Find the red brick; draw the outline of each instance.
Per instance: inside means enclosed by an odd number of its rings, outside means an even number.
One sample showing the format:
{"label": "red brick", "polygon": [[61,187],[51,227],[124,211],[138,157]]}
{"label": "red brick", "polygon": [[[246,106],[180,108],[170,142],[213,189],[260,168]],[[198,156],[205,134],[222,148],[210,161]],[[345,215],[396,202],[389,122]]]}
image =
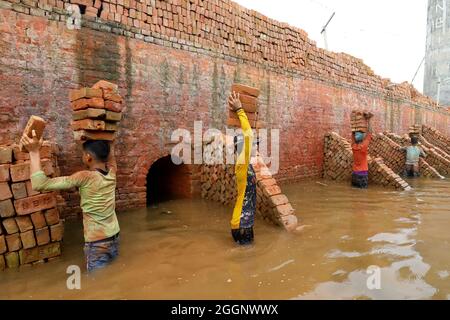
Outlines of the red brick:
{"label": "red brick", "polygon": [[12,148],[9,146],[0,146],[0,164],[7,164],[12,162]]}
{"label": "red brick", "polygon": [[248,95],[254,97],[258,97],[260,93],[260,90],[256,88],[247,86],[240,84],[233,84],[231,88],[231,92],[236,92],[240,94],[243,94]]}
{"label": "red brick", "polygon": [[109,121],[120,121],[122,118],[122,114],[123,113],[119,112],[106,111],[106,120]]}
{"label": "red brick", "polygon": [[11,190],[8,183],[6,182],[1,182],[0,185],[0,201],[5,200],[12,198],[12,195]]}
{"label": "red brick", "polygon": [[277,184],[276,180],[274,179],[263,179],[265,180],[258,181],[258,185],[262,188],[265,188],[273,186]]}
{"label": "red brick", "polygon": [[0,254],[0,271],[3,271],[6,267],[6,262],[4,256]]}
{"label": "red brick", "polygon": [[26,183],[22,182],[18,183],[13,183],[11,186],[12,194],[14,195],[14,199],[19,199],[26,198],[27,196]]}
{"label": "red brick", "polygon": [[[44,130],[46,126],[46,121],[40,117],[36,116],[32,115],[34,116],[31,116],[23,132],[23,135],[25,135],[32,139],[32,131],[35,131],[36,135],[36,136],[39,140],[43,135]],[[19,144],[19,149],[22,151],[26,150],[20,145]]]}
{"label": "red brick", "polygon": [[[19,255],[17,252],[9,252],[4,255],[6,263],[8,268],[18,268],[20,264]],[[20,238],[19,241],[20,243]]]}
{"label": "red brick", "polygon": [[274,186],[270,186],[263,189],[263,192],[266,197],[269,197],[281,194],[282,193],[281,188],[277,185],[272,185]]}
{"label": "red brick", "polygon": [[35,229],[39,229],[43,228],[47,225],[44,213],[40,211],[38,212],[32,213],[30,216]]}
{"label": "red brick", "polygon": [[106,111],[103,109],[99,109],[90,108],[82,110],[76,111],[73,114],[73,120],[81,120],[91,118],[89,119],[104,118],[106,115]]}
{"label": "red brick", "polygon": [[40,194],[40,192],[33,190],[31,181],[29,180],[25,182],[26,184],[27,195],[30,196],[32,196]]}
{"label": "red brick", "polygon": [[46,210],[44,214],[45,216],[45,220],[47,225],[53,225],[58,224],[60,220],[59,217],[59,213],[57,208],[53,208],[53,209]]}
{"label": "red brick", "polygon": [[276,207],[282,205],[288,204],[289,202],[288,198],[285,195],[281,194],[280,195],[276,195],[269,198],[270,203],[272,207]]}
{"label": "red brick", "polygon": [[103,97],[103,93],[101,89],[83,88],[82,89],[76,90],[71,90],[69,94],[69,98],[71,102],[74,101],[84,98],[101,98]]}
{"label": "red brick", "polygon": [[103,98],[92,98],[90,99],[83,99],[75,101],[71,103],[72,110],[75,111],[82,110],[90,108],[104,108],[105,104]]}
{"label": "red brick", "polygon": [[112,101],[107,101],[109,100],[105,101],[105,109],[106,109],[113,112],[121,112],[123,108],[123,105],[120,103]]}
{"label": "red brick", "polygon": [[64,230],[64,226],[61,220],[58,224],[50,226],[51,241],[53,242],[60,241],[63,239]]}
{"label": "red brick", "polygon": [[278,212],[280,216],[285,216],[289,215],[294,214],[295,210],[292,207],[290,203],[286,204],[280,205],[274,208],[274,210],[276,210],[277,214]]}
{"label": "red brick", "polygon": [[33,225],[32,221],[29,216],[20,216],[22,217],[17,217],[15,218],[17,225],[19,229],[22,233],[33,229]]}
{"label": "red brick", "polygon": [[15,215],[15,212],[13,204],[10,198],[9,200],[0,201],[0,217],[4,218],[11,217]]}
{"label": "red brick", "polygon": [[[13,165],[12,164],[10,169],[11,177],[11,178],[13,182],[20,182],[28,180],[30,180],[30,165],[29,160],[25,162]],[[47,176],[50,176],[54,174],[54,168],[51,160],[45,159],[47,160],[41,160],[41,165],[42,169]]]}
{"label": "red brick", "polygon": [[0,235],[0,254],[2,254],[6,252],[7,250],[7,246],[6,242],[5,235]]}
{"label": "red brick", "polygon": [[32,248],[36,246],[36,241],[33,230],[31,230],[26,232],[20,233],[20,236],[23,248],[26,249]]}
{"label": "red brick", "polygon": [[76,141],[97,140],[104,140],[111,141],[115,139],[115,135],[114,132],[97,131],[93,131],[82,130],[78,131],[74,131],[74,138]]}
{"label": "red brick", "polygon": [[10,165],[8,164],[2,164],[4,165],[0,165],[0,182],[5,182],[10,181],[10,172],[9,174]]}
{"label": "red brick", "polygon": [[39,246],[47,244],[50,242],[50,238],[49,229],[48,227],[43,227],[45,228],[37,229],[35,231],[36,239],[37,243]]}
{"label": "red brick", "polygon": [[25,215],[43,210],[52,208],[56,206],[56,197],[54,193],[47,193],[25,198],[26,199],[15,200],[14,203],[15,208],[18,215]]}
{"label": "red brick", "polygon": [[118,85],[104,80],[100,80],[91,87],[94,89],[104,89],[105,91],[118,92]]}
{"label": "red brick", "polygon": [[3,226],[7,233],[8,234],[13,234],[19,232],[19,230],[15,219],[13,218],[7,218],[2,221]]}
{"label": "red brick", "polygon": [[13,251],[17,251],[21,249],[22,247],[22,245],[19,232],[14,234],[8,235],[6,237],[5,236],[8,248],[9,252]]}
{"label": "red brick", "polygon": [[[15,161],[25,161],[30,160],[29,152],[25,151],[21,151],[19,145],[14,145],[13,148],[13,153]],[[40,158],[43,159],[50,159],[52,154],[52,148],[51,144],[44,142],[44,143],[40,149]]]}
{"label": "red brick", "polygon": [[105,122],[100,120],[87,119],[83,119],[85,120],[73,121],[71,126],[73,130],[85,130],[104,131],[106,127],[106,126]]}
{"label": "red brick", "polygon": [[55,242],[50,244],[29,249],[19,250],[20,262],[21,264],[25,264],[34,262],[46,259],[50,259],[61,255],[60,242]]}

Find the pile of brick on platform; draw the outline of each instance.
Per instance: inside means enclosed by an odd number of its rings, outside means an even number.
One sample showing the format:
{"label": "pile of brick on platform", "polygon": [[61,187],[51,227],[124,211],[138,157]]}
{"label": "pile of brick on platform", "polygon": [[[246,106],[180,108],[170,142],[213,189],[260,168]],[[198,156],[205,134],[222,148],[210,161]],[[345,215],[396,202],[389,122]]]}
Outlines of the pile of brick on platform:
{"label": "pile of brick on platform", "polygon": [[421,135],[422,127],[421,125],[416,124],[409,127],[408,132],[409,136],[417,136]]}
{"label": "pile of brick on platform", "polygon": [[121,119],[122,115],[122,99],[118,91],[118,86],[109,82],[103,80],[98,82],[91,88],[83,88],[70,91],[70,98],[73,115],[72,129],[74,130],[74,137],[76,141],[95,140],[104,140],[111,141],[115,139],[118,128],[118,123]]}
{"label": "pile of brick on platform", "polygon": [[[233,84],[230,92],[234,92],[238,94],[243,108],[249,121],[251,127],[255,129],[262,128],[264,124],[260,121],[258,121],[258,97],[260,93],[259,89],[244,85],[240,84]],[[233,111],[229,110],[227,122],[227,126],[241,128],[241,124],[238,115]]]}
{"label": "pile of brick on platform", "polygon": [[[29,154],[20,151],[19,146],[0,146],[0,271],[6,267],[15,268],[24,265],[42,263],[59,256],[61,252],[60,245],[63,235],[63,222],[59,216],[56,194],[52,192],[46,193],[40,193],[32,189],[30,178],[30,169]],[[45,141],[41,149],[42,168],[46,175],[52,177],[58,175],[55,153],[55,146]]]}
{"label": "pile of brick on platform", "polygon": [[[298,221],[295,212],[288,199],[282,192],[276,181],[272,176],[269,170],[265,165],[259,156],[252,160],[257,180],[257,214],[267,221],[276,225],[283,226],[286,230],[291,231],[297,227]],[[202,198],[217,202],[230,207],[235,205],[237,194],[237,190],[235,172],[235,166],[223,164],[210,164],[202,166],[200,177]],[[220,159],[224,153],[220,150],[221,146],[209,143],[204,146],[204,155],[206,159],[210,159],[205,163],[212,163],[211,159]]]}
{"label": "pile of brick on platform", "polygon": [[384,160],[385,164],[389,166],[395,173],[400,174],[404,169],[405,164],[406,160],[406,153],[400,149],[403,147],[399,145],[383,133],[373,135],[373,139],[370,145],[369,149],[370,155],[374,158],[380,157]]}

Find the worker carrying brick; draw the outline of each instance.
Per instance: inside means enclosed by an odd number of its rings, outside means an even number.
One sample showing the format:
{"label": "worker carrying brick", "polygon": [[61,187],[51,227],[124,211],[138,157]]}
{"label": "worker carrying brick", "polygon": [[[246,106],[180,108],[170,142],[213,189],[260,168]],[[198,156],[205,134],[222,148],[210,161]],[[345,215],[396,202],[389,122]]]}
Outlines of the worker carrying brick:
{"label": "worker carrying brick", "polygon": [[372,128],[371,121],[373,114],[365,112],[364,111],[363,115],[367,125],[364,131],[360,130],[353,132],[352,139],[353,165],[352,182],[352,186],[357,188],[364,189],[368,189],[368,159],[369,145],[371,141],[372,137]]}
{"label": "worker carrying brick", "polygon": [[237,156],[235,166],[235,171],[237,187],[237,198],[231,222],[232,236],[235,242],[240,245],[248,245],[252,243],[254,239],[254,234],[253,230],[256,207],[256,175],[252,165],[250,163],[253,139],[253,132],[245,112],[242,106],[238,93],[234,92],[229,97],[230,109],[238,114],[243,133],[234,138],[235,152]]}
{"label": "worker carrying brick", "polygon": [[411,145],[407,147],[402,147],[401,151],[406,152],[406,159],[404,175],[408,177],[420,177],[420,172],[419,165],[420,157],[426,157],[426,155],[422,148],[418,145],[419,141],[419,137],[414,135],[411,138]]}
{"label": "worker carrying brick", "polygon": [[120,229],[115,210],[115,195],[117,166],[114,154],[114,145],[102,140],[89,140],[83,143],[82,160],[87,169],[68,176],[49,179],[42,170],[39,151],[42,144],[42,139],[38,140],[34,130],[31,138],[24,134],[21,139],[21,144],[29,151],[31,163],[31,181],[33,189],[41,192],[63,190],[78,188],[81,196],[80,204],[83,212],[83,220],[85,244],[84,249],[86,261],[86,267],[89,272],[106,266],[118,256],[119,244],[119,233]]}

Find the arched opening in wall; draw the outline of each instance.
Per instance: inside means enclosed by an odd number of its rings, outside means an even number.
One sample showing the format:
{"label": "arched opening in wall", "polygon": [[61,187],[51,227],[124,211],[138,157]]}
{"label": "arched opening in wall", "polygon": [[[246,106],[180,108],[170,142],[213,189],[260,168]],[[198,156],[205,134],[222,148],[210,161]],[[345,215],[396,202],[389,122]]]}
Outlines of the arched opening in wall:
{"label": "arched opening in wall", "polygon": [[197,193],[196,190],[195,176],[196,166],[182,164],[180,165],[174,165],[170,155],[159,159],[151,166],[147,175],[147,206],[153,205],[170,200],[192,198]]}

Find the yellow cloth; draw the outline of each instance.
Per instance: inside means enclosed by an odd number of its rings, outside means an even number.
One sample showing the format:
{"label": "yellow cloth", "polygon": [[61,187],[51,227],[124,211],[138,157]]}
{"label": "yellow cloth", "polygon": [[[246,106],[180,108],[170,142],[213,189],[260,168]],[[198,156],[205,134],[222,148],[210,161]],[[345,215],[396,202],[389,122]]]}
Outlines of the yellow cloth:
{"label": "yellow cloth", "polygon": [[248,167],[250,163],[251,155],[251,149],[253,141],[253,132],[247,117],[244,110],[240,109],[237,113],[240,121],[243,133],[244,139],[244,147],[241,152],[238,156],[235,166],[235,170],[237,187],[237,200],[235,205],[231,222],[231,226],[232,230],[240,229],[240,221],[242,210],[245,194],[247,183],[247,175]]}

